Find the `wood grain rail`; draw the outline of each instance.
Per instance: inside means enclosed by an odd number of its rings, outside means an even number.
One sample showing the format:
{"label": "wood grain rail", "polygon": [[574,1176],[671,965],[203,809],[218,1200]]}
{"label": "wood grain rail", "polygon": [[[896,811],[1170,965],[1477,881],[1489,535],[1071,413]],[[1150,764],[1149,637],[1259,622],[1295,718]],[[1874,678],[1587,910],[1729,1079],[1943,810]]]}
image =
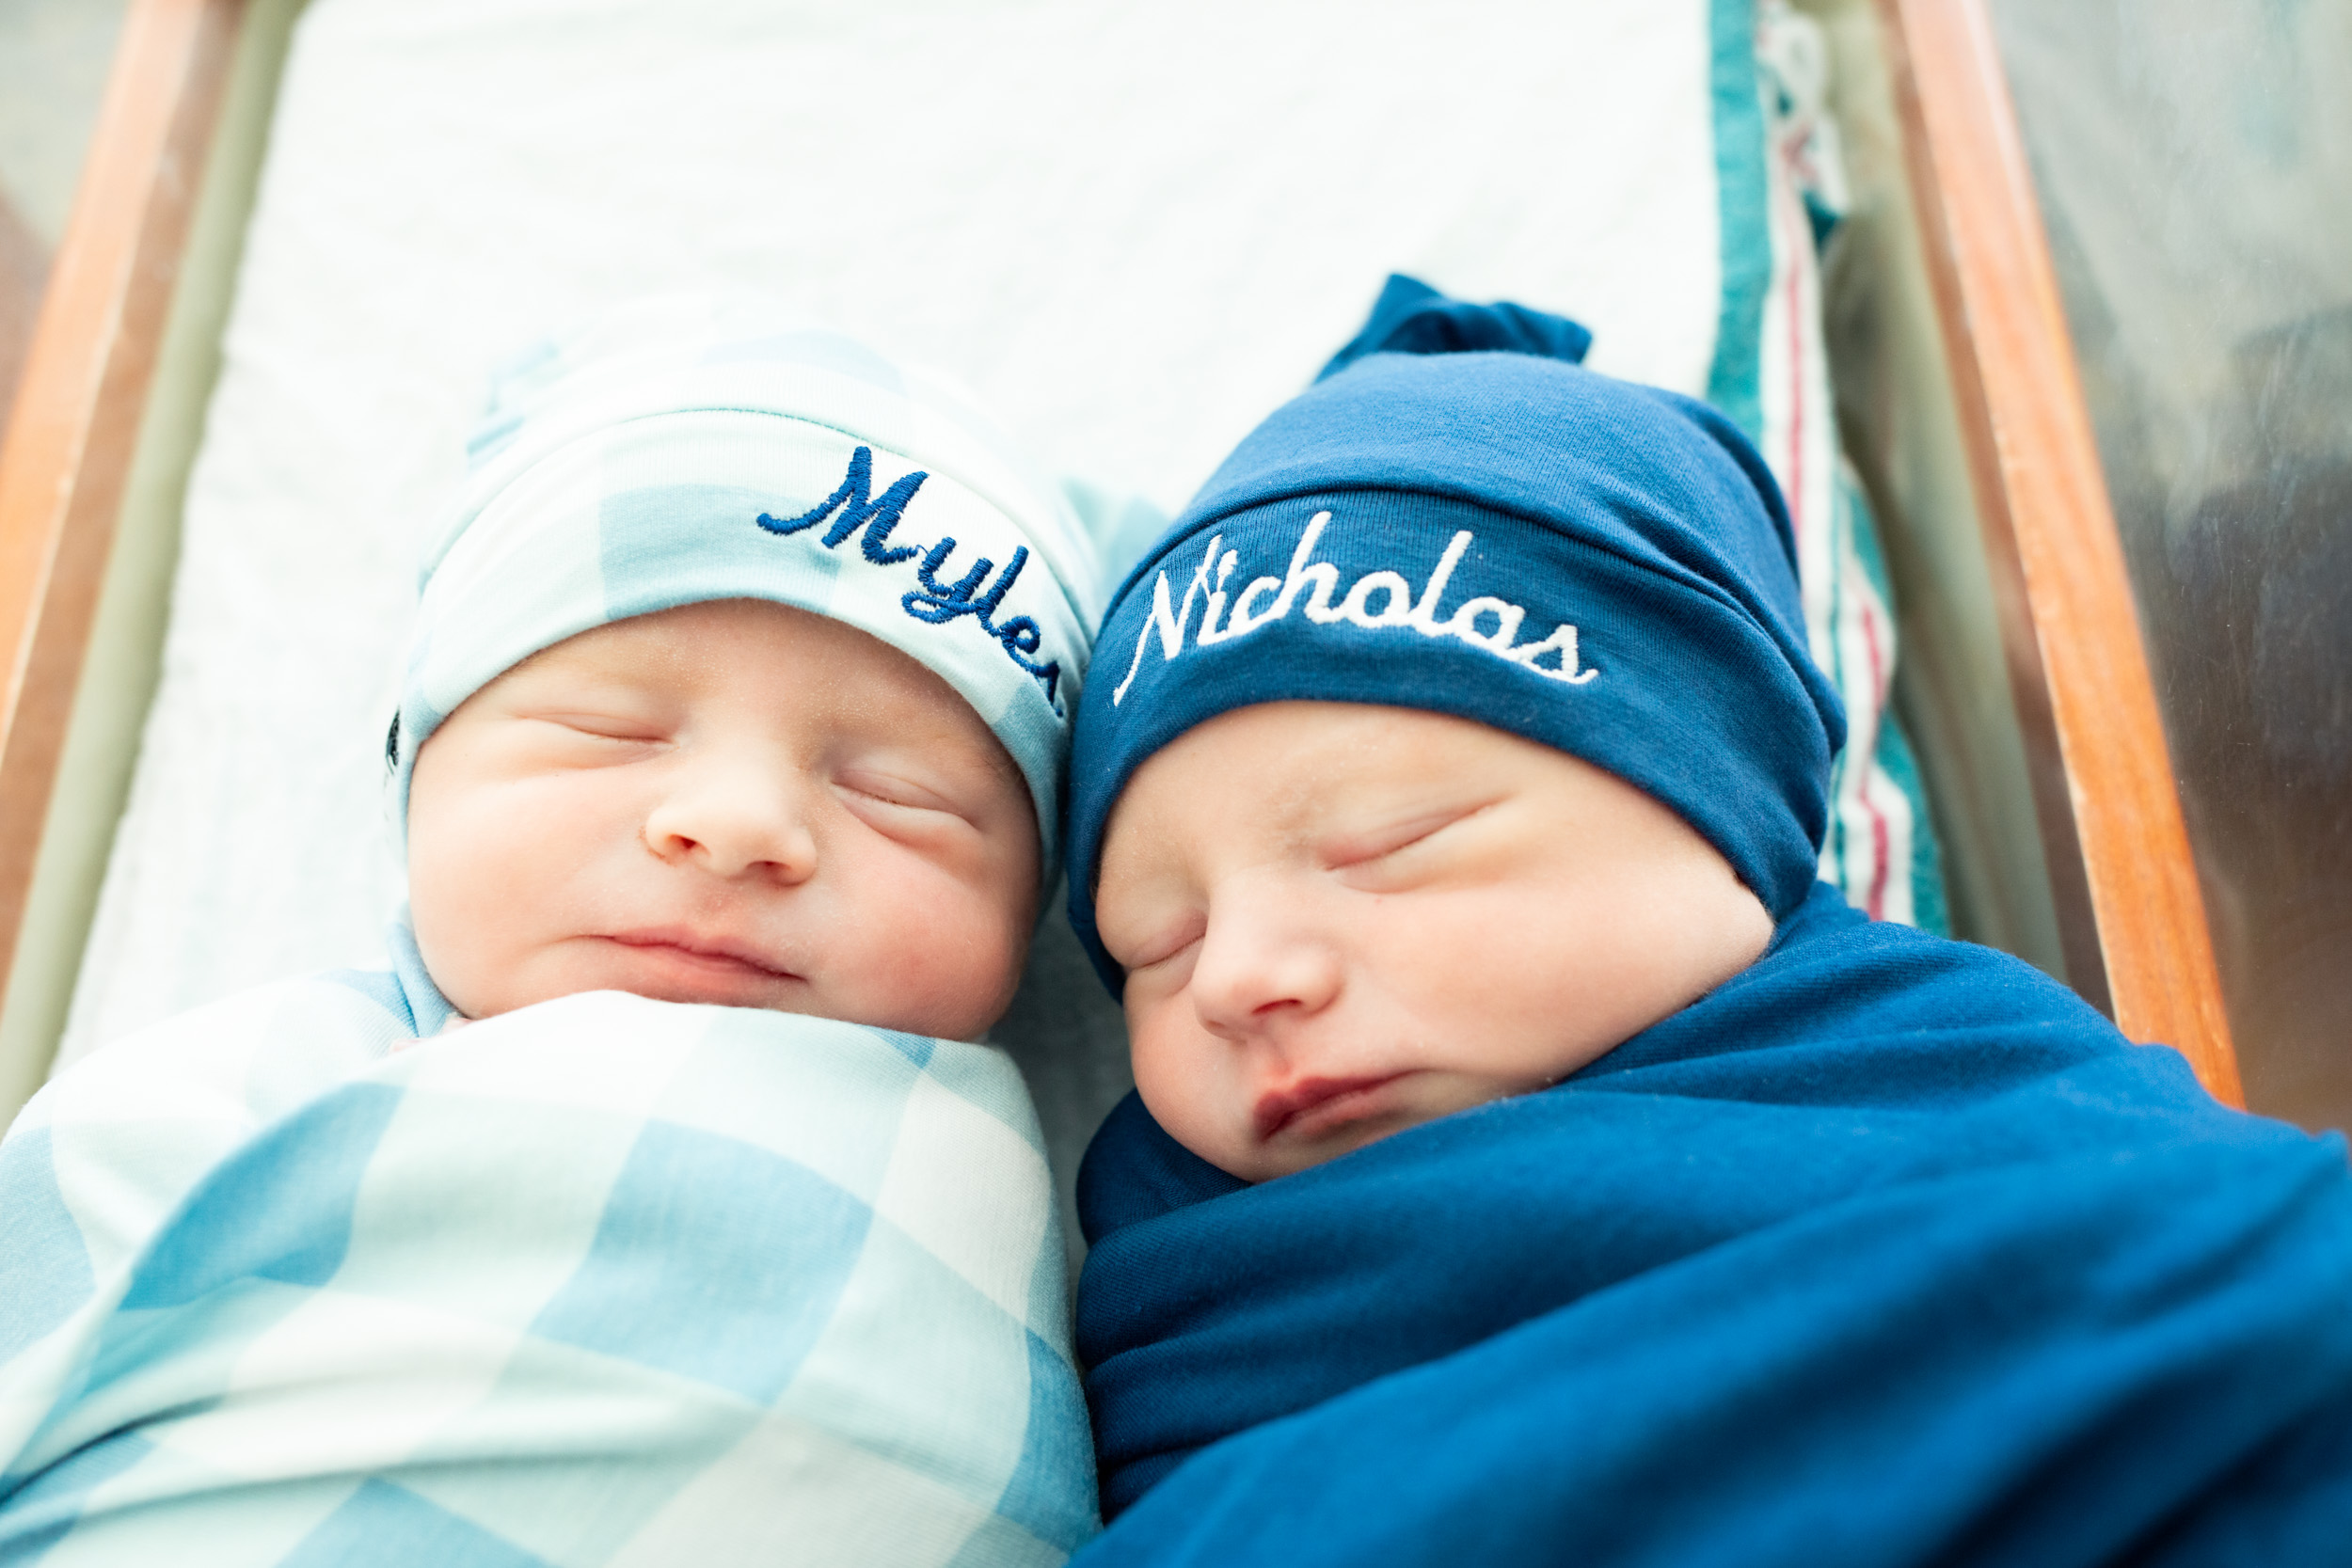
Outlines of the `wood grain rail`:
{"label": "wood grain rail", "polygon": [[2032,184],[1985,0],[1880,0],[1918,212],[1995,584],[2009,579],[2004,630],[2021,721],[2037,759],[2037,799],[2063,918],[2071,872],[2079,867],[2115,1019],[2129,1037],[2179,1048],[2217,1099],[2244,1103],[2202,902],[2127,575]]}
{"label": "wood grain rail", "polygon": [[71,217],[56,253],[0,454],[0,656],[8,659],[0,701],[0,990],[11,965],[124,489],[245,0],[132,0]]}

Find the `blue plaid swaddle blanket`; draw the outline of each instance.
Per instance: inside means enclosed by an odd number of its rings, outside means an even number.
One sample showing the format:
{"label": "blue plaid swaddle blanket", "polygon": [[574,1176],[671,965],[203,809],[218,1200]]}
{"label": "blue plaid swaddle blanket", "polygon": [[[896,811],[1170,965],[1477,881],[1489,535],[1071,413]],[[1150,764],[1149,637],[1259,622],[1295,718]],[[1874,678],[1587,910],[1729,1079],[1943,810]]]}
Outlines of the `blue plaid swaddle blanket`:
{"label": "blue plaid swaddle blanket", "polygon": [[796,1016],[591,993],[546,1003],[419,1041],[391,976],[348,974],[278,984],[216,1004],[109,1048],[44,1089],[0,1145],[0,1562],[296,1564],[1056,1563],[1094,1528],[1091,1449],[1067,1338],[1063,1249],[1033,1111],[1014,1066],[993,1049]]}

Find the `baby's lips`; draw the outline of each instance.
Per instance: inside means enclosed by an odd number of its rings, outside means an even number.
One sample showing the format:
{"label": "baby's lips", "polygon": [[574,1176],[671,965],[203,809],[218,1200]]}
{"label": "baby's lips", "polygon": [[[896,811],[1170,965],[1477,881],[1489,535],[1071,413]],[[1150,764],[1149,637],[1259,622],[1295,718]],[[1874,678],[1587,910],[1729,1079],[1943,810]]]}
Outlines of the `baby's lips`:
{"label": "baby's lips", "polygon": [[766,977],[789,980],[805,979],[804,975],[778,961],[778,957],[764,946],[738,939],[706,933],[680,927],[660,927],[610,934],[603,939],[626,947],[672,951],[691,960],[734,967]]}
{"label": "baby's lips", "polygon": [[1253,1126],[1259,1142],[1265,1142],[1297,1121],[1340,1100],[1379,1088],[1406,1075],[1400,1072],[1351,1077],[1311,1077],[1261,1096],[1253,1110]]}

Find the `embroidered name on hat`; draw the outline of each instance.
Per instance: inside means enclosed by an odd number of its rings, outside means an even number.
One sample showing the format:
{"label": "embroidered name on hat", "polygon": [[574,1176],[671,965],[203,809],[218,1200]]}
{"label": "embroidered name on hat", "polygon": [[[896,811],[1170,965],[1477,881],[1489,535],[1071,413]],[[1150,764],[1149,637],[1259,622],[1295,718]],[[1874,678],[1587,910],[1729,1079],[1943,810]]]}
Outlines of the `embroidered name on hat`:
{"label": "embroidered name on hat", "polygon": [[1489,595],[1468,598],[1442,621],[1438,614],[1451,578],[1475,538],[1471,531],[1455,531],[1420,594],[1397,570],[1376,569],[1359,577],[1335,607],[1329,600],[1338,588],[1339,569],[1334,563],[1312,561],[1313,553],[1333,514],[1326,510],[1313,515],[1296,544],[1285,577],[1256,578],[1228,603],[1227,584],[1238,563],[1238,551],[1224,549],[1222,534],[1212,537],[1179,602],[1173,599],[1165,570],[1154,583],[1152,608],[1137,636],[1132,665],[1112,697],[1117,706],[1136,679],[1155,630],[1166,662],[1184,653],[1196,594],[1205,605],[1192,645],[1207,647],[1237,639],[1287,617],[1311,584],[1302,610],[1308,621],[1321,626],[1343,622],[1369,630],[1410,630],[1427,638],[1452,638],[1548,679],[1581,687],[1598,677],[1600,670],[1580,665],[1577,627],[1562,623],[1542,640],[1518,645],[1515,641],[1527,613],[1523,607]]}
{"label": "embroidered name on hat", "polygon": [[1001,646],[1011,660],[1039,682],[1055,714],[1063,713],[1057,695],[1058,661],[1030,658],[1041,647],[1042,634],[1036,620],[1023,614],[999,623],[993,618],[1030,559],[1026,546],[1020,546],[992,584],[987,581],[996,563],[982,555],[955,582],[943,584],[938,578],[959,544],[953,536],[943,536],[933,546],[893,546],[889,540],[906,507],[930,475],[920,470],[900,477],[879,496],[870,497],[872,456],[870,447],[861,445],[853,451],[842,483],[820,504],[795,517],[782,520],[763,512],[754,521],[764,531],[780,535],[799,533],[833,518],[820,542],[828,549],[837,548],[862,529],[861,554],[876,565],[895,565],[920,558],[914,570],[919,586],[901,596],[900,606],[914,620],[942,626],[969,614]]}

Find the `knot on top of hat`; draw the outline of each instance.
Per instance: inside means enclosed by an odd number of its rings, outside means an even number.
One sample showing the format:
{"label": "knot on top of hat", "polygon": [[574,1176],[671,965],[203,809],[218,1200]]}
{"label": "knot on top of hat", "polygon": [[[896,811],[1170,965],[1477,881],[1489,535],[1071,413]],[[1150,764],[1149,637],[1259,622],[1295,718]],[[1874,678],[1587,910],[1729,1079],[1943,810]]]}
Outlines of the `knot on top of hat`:
{"label": "knot on top of hat", "polygon": [[1574,320],[1505,302],[1479,305],[1450,298],[1425,283],[1400,274],[1391,274],[1361,331],[1325,366],[1316,378],[1323,381],[1366,356],[1384,353],[1428,355],[1487,351],[1517,353],[1581,364],[1593,342],[1591,332]]}

